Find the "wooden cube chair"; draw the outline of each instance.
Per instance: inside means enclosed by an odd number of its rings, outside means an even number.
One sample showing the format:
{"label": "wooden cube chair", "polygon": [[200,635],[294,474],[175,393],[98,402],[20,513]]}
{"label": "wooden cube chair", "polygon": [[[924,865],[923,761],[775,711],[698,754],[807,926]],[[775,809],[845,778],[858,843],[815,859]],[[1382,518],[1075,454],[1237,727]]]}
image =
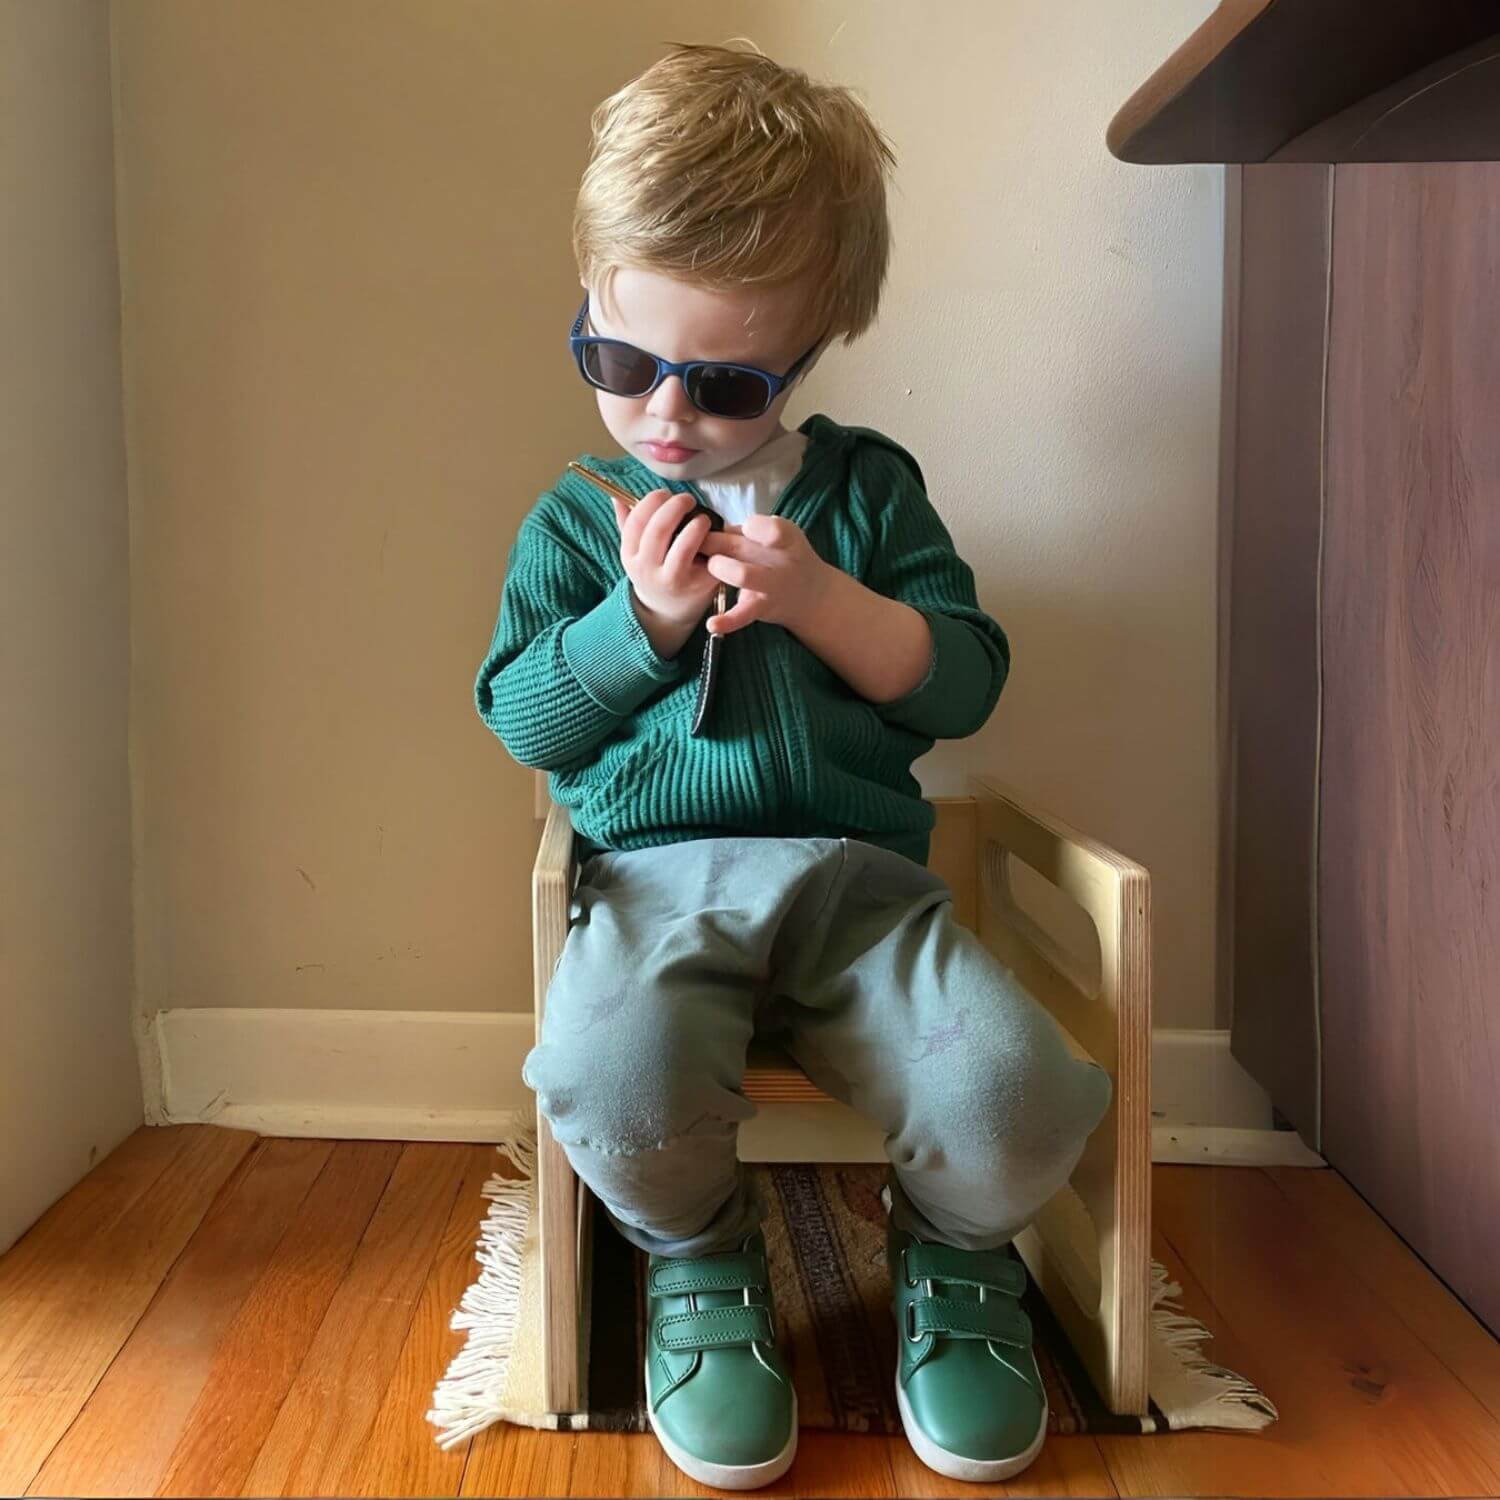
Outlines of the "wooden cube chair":
{"label": "wooden cube chair", "polygon": [[[1146,1415],[1150,1303],[1150,888],[1147,870],[1048,814],[1024,805],[1015,792],[990,776],[971,776],[969,796],[931,798],[937,816],[928,864],[953,890],[954,912],[1053,1014],[1073,1052],[1102,1064],[1114,1084],[1110,1110],[1090,1137],[1073,1176],[1014,1242],[1109,1408],[1120,1414]],[[585,1411],[592,1198],[538,1113],[537,1154],[547,1405],[553,1413]],[[788,1055],[758,1043],[751,1046],[743,1089],[759,1113],[740,1127],[739,1153],[742,1160],[885,1161],[882,1129],[818,1090]],[[538,1037],[550,980],[563,951],[577,871],[569,812],[550,798],[546,773],[538,772],[535,807],[543,827],[533,872],[534,997]],[[1034,906],[1075,918],[1082,942],[1067,945],[1016,898],[1022,882]]]}

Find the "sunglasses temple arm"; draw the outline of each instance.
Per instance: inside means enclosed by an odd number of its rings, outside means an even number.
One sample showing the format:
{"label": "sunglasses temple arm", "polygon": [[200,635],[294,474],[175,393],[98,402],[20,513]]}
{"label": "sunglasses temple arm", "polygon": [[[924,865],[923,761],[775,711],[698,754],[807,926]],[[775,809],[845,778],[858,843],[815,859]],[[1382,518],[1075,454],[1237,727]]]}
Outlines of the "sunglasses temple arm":
{"label": "sunglasses temple arm", "polygon": [[583,477],[603,492],[619,500],[629,508],[633,508],[639,501],[639,497],[633,495],[582,465],[570,459],[567,468]]}

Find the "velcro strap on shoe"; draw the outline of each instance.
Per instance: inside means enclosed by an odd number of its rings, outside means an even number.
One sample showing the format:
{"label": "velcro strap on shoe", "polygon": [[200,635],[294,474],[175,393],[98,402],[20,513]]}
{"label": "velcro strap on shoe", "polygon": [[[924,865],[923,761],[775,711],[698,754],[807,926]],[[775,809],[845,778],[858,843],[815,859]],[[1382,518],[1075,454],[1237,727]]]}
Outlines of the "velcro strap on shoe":
{"label": "velcro strap on shoe", "polygon": [[698,1258],[678,1258],[660,1261],[652,1266],[648,1279],[648,1293],[654,1296],[677,1295],[710,1290],[737,1290],[747,1288],[766,1288],[769,1283],[766,1259],[761,1253],[737,1252]]}
{"label": "velcro strap on shoe", "polygon": [[1032,1340],[1032,1325],[1025,1311],[1012,1302],[989,1300],[983,1302],[943,1297],[926,1297],[913,1304],[913,1337],[931,1333],[962,1336],[981,1337],[1021,1348],[1030,1347]]}
{"label": "velcro strap on shoe", "polygon": [[903,1253],[903,1263],[908,1281],[914,1283],[927,1279],[984,1287],[1018,1297],[1025,1292],[1027,1281],[1025,1269],[1020,1261],[999,1251],[966,1251],[943,1244],[923,1242],[907,1246]]}
{"label": "velcro strap on shoe", "polygon": [[666,1315],[659,1320],[656,1330],[657,1341],[664,1348],[677,1351],[698,1350],[759,1342],[773,1342],[769,1313],[767,1307],[753,1304],[716,1308]]}

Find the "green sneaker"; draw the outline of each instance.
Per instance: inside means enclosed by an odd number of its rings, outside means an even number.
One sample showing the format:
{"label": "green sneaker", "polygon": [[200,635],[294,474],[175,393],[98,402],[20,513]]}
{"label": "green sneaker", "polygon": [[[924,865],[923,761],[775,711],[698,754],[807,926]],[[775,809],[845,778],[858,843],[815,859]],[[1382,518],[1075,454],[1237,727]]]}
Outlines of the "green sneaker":
{"label": "green sneaker", "polygon": [[887,1253],[898,1333],[896,1396],[904,1430],[917,1456],[929,1467],[951,1478],[985,1482],[1004,1480],[1024,1470],[1039,1455],[1046,1436],[1048,1405],[1032,1348],[1032,1324],[1018,1301],[1026,1288],[1025,1267],[1009,1246],[990,1251],[968,1251],[926,1241],[888,1224]]}
{"label": "green sneaker", "polygon": [[703,1484],[726,1489],[752,1489],[773,1482],[790,1468],[797,1447],[797,1403],[789,1370],[776,1344],[777,1330],[763,1233],[758,1229],[746,1236],[738,1250],[689,1258],[649,1256],[647,1289],[649,1310],[645,1370],[648,1417],[659,1442],[677,1467]]}

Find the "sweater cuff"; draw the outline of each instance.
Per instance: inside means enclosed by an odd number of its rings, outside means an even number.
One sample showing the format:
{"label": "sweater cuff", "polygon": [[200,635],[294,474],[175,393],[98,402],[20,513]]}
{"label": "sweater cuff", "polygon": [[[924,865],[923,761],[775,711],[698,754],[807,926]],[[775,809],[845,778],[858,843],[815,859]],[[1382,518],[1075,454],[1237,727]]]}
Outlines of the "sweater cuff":
{"label": "sweater cuff", "polygon": [[898,699],[871,705],[885,722],[936,738],[951,737],[963,731],[950,726],[967,712],[976,682],[989,682],[993,664],[971,628],[963,622],[934,609],[914,605],[930,625],[933,649],[927,673],[914,688]]}
{"label": "sweater cuff", "polygon": [[659,687],[680,677],[684,669],[680,659],[665,659],[658,656],[635,613],[631,600],[631,581],[623,574],[609,593],[595,607],[563,630],[561,638],[564,659],[581,685],[600,706],[616,716],[627,716]]}

